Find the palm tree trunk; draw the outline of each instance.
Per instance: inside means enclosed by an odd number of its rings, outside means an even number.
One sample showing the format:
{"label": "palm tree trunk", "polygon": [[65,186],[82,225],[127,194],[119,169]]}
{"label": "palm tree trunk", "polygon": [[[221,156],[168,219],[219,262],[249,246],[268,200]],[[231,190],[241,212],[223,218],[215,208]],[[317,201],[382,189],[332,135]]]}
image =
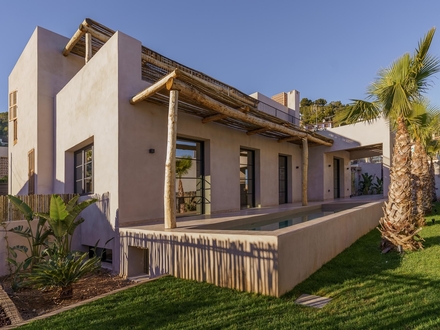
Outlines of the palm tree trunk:
{"label": "palm tree trunk", "polygon": [[[430,213],[432,209],[432,194],[430,189],[431,181],[429,164],[428,157],[427,153],[425,148],[423,148],[422,156],[423,160],[423,172],[421,180],[421,184],[423,199],[423,207],[424,215]],[[425,225],[425,221],[423,218],[423,222]]]}
{"label": "palm tree trunk", "polygon": [[414,148],[411,159],[411,168],[412,190],[413,214],[414,220],[417,226],[420,227],[425,225],[424,217],[425,211],[424,190],[423,183],[424,160],[423,157],[424,149],[422,145],[420,140],[416,140],[413,144]]}
{"label": "palm tree trunk", "polygon": [[406,250],[415,250],[423,247],[419,237],[417,228],[413,220],[413,205],[411,193],[411,146],[410,139],[403,117],[397,118],[398,128],[396,134],[392,158],[392,165],[390,173],[390,183],[388,195],[388,200],[385,204],[384,209],[384,216],[380,219],[378,228],[382,235],[382,243],[383,253],[394,247],[400,247]]}
{"label": "palm tree trunk", "polygon": [[437,197],[435,183],[435,174],[433,158],[431,155],[430,160],[429,170],[430,174],[430,185],[431,201],[432,203],[437,201]]}

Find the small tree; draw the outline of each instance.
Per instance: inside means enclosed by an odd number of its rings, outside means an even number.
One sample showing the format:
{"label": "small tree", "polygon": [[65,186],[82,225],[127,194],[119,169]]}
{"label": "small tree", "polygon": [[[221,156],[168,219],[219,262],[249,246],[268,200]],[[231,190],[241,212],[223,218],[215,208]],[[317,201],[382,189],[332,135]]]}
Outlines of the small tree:
{"label": "small tree", "polygon": [[[27,239],[28,246],[19,245],[8,247],[11,257],[7,257],[7,261],[15,267],[15,272],[19,272],[21,269],[25,270],[28,268],[32,269],[35,264],[39,262],[43,249],[47,246],[46,243],[49,236],[52,235],[52,231],[46,227],[46,218],[39,218],[34,231],[32,225],[33,221],[37,218],[33,211],[25,202],[14,196],[8,195],[9,199],[22,214],[27,222],[27,227],[21,226],[17,226],[9,230],[9,231]],[[26,259],[20,263],[17,262],[17,252],[21,252],[26,255]]]}
{"label": "small tree", "polygon": [[72,236],[75,230],[80,224],[84,222],[83,218],[76,219],[84,209],[98,200],[94,199],[90,199],[77,204],[79,196],[75,196],[66,204],[60,196],[56,195],[52,195],[50,203],[50,210],[49,214],[45,213],[37,213],[36,215],[40,217],[40,219],[45,219],[48,223],[52,231],[52,233],[55,238],[54,244],[57,246],[58,252],[61,257],[66,256],[71,250]]}
{"label": "small tree", "polygon": [[50,214],[40,213],[35,214],[41,219],[45,220],[49,226],[55,241],[47,243],[47,247],[42,253],[44,257],[35,265],[30,273],[21,275],[25,279],[20,286],[29,286],[42,289],[55,287],[59,289],[59,298],[64,299],[72,297],[73,291],[72,285],[85,275],[100,268],[100,257],[96,256],[88,259],[88,252],[75,252],[71,250],[72,237],[76,228],[85,220],[81,218],[77,219],[81,211],[90,205],[96,202],[96,199],[87,200],[77,204],[79,196],[75,196],[66,204],[59,195],[52,195],[50,203]]}

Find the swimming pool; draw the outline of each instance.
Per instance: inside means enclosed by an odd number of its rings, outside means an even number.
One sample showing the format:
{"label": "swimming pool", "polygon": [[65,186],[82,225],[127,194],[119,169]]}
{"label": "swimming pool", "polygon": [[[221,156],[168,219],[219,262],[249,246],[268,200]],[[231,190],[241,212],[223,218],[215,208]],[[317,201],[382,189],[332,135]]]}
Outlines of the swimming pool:
{"label": "swimming pool", "polygon": [[317,209],[312,209],[307,211],[299,212],[295,212],[291,214],[279,216],[273,216],[270,218],[262,217],[264,218],[256,218],[251,222],[247,222],[235,223],[235,225],[224,229],[229,230],[242,230],[265,231],[272,231],[292,226],[298,224],[316,219],[339,212],[348,209],[352,207],[352,205],[341,206],[336,209],[325,207],[325,205],[321,205],[321,208]]}

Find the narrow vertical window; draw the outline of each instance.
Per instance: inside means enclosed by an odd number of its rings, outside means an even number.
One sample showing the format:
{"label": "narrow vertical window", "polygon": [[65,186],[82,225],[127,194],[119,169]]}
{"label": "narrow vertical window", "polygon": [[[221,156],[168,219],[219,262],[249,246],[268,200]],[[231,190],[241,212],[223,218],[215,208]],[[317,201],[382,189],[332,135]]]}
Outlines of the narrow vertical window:
{"label": "narrow vertical window", "polygon": [[35,194],[35,153],[33,148],[28,154],[28,194],[30,195]]}
{"label": "narrow vertical window", "polygon": [[17,128],[18,130],[17,119],[17,91],[14,91],[9,94],[9,121],[12,121],[13,131],[13,143],[16,144],[18,140],[18,133]]}
{"label": "narrow vertical window", "polygon": [[75,183],[74,192],[82,195],[85,194],[89,194],[93,193],[93,145],[90,145],[76,152],[75,153],[74,161],[75,171]]}

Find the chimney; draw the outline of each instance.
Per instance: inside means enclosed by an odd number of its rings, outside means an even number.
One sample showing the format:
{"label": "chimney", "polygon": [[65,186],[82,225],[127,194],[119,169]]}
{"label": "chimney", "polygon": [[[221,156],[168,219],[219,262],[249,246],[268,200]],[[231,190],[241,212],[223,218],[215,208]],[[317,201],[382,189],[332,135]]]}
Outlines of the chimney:
{"label": "chimney", "polygon": [[285,92],[281,92],[281,93],[275,95],[271,97],[271,99],[283,105],[284,106],[288,106],[288,102],[287,95]]}

